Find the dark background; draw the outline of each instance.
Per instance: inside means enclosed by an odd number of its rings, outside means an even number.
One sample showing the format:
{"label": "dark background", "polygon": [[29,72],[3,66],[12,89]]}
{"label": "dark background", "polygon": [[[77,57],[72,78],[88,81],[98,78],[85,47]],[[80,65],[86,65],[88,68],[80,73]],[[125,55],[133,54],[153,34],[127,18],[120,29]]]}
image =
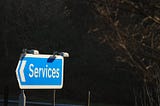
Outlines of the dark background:
{"label": "dark background", "polygon": [[[83,1],[72,1],[50,0],[44,0],[46,1],[38,0],[0,0],[0,69],[0,95],[4,96],[4,90],[7,86],[9,89],[9,97],[18,97],[20,91],[16,77],[15,70],[21,53],[23,48],[32,49],[37,49],[42,53],[52,54],[54,50],[55,51],[65,51],[69,53],[70,57],[65,59],[64,78],[64,86],[62,90],[57,90],[57,98],[77,101],[86,102],[87,100],[87,95],[88,91],[91,91],[91,97],[93,102],[109,103],[118,104],[134,104],[134,89],[140,86],[139,80],[135,73],[131,72],[132,68],[128,64],[122,63],[115,61],[118,52],[114,51],[107,43],[101,43],[98,37],[93,34],[89,33],[90,26],[92,26],[97,20],[95,14],[92,10],[92,8]],[[28,99],[33,99],[52,100],[53,92],[52,90],[26,90],[26,94]],[[126,18],[124,18],[124,24],[127,24]],[[123,11],[128,11],[124,9]],[[110,30],[109,28],[105,30]]]}

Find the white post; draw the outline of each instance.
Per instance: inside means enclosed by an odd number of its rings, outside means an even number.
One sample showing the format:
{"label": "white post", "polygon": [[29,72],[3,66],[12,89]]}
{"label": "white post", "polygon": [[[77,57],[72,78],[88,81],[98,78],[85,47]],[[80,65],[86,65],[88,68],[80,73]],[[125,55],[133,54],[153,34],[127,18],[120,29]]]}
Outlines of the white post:
{"label": "white post", "polygon": [[18,106],[26,106],[26,97],[24,91],[25,90],[21,90],[21,94],[19,96],[19,102]]}
{"label": "white post", "polygon": [[90,98],[91,100],[90,95],[90,91],[88,91],[88,106],[90,106]]}

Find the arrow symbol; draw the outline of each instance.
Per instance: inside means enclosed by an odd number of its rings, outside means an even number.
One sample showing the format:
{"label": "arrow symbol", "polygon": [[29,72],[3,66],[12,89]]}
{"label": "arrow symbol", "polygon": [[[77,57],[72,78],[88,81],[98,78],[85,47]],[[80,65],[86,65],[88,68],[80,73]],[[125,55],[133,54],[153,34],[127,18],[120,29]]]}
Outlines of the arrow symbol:
{"label": "arrow symbol", "polygon": [[21,80],[22,82],[26,82],[26,80],[24,74],[24,70],[26,63],[26,61],[22,61],[22,63],[20,69],[20,74]]}

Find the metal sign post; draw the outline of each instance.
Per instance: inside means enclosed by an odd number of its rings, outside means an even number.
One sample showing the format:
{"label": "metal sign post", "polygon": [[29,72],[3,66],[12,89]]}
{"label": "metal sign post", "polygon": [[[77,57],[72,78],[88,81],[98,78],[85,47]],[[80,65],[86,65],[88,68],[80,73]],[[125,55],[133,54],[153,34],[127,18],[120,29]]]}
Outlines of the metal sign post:
{"label": "metal sign post", "polygon": [[88,91],[88,105],[86,106],[90,106],[91,99],[90,95],[91,97],[90,91]]}
{"label": "metal sign post", "polygon": [[53,106],[57,105],[56,104],[56,90],[54,88],[53,95]]}
{"label": "metal sign post", "polygon": [[19,101],[18,106],[26,106],[26,97],[24,91],[25,90],[21,90],[21,94],[19,96]]}

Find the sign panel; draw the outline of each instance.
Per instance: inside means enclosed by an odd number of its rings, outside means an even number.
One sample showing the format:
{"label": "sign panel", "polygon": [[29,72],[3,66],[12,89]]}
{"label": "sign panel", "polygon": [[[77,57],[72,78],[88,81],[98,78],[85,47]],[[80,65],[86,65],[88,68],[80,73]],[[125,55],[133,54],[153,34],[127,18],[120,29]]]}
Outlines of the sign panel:
{"label": "sign panel", "polygon": [[62,56],[56,55],[57,56],[49,55],[40,55],[28,54],[24,54],[26,55],[22,55],[18,63],[16,70],[16,74],[19,85],[21,89],[61,89],[63,85],[63,70],[64,60]]}

